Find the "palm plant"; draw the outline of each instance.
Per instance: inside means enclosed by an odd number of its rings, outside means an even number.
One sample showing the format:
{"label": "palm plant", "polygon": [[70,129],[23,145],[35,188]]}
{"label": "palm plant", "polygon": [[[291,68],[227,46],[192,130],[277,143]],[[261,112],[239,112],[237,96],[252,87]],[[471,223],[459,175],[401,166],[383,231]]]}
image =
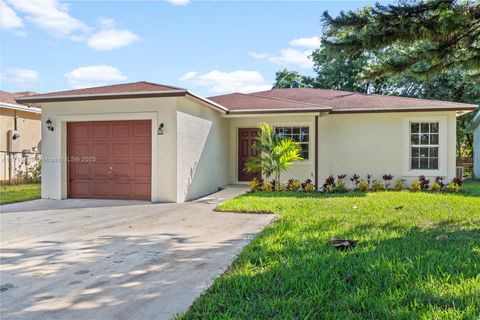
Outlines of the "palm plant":
{"label": "palm plant", "polygon": [[280,176],[282,171],[288,170],[292,163],[297,160],[304,160],[301,156],[301,148],[299,143],[291,140],[290,138],[283,138],[279,135],[273,132],[267,123],[261,123],[257,126],[259,129],[259,134],[257,138],[258,143],[254,146],[259,152],[259,156],[250,158],[246,165],[246,172],[251,173],[262,172],[269,179],[273,174],[275,181],[275,190],[278,191],[280,187]]}

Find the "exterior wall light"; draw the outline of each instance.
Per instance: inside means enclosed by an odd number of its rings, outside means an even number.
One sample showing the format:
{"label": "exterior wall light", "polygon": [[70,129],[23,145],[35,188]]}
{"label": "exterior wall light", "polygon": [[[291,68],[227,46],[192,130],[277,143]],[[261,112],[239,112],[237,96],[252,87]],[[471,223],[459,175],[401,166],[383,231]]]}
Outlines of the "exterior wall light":
{"label": "exterior wall light", "polygon": [[164,133],[164,129],[163,131],[164,127],[164,123],[161,123],[158,128],[157,133],[157,135],[163,135]]}
{"label": "exterior wall light", "polygon": [[54,130],[54,128],[51,120],[49,119],[47,119],[46,124],[46,126],[48,130],[53,132]]}

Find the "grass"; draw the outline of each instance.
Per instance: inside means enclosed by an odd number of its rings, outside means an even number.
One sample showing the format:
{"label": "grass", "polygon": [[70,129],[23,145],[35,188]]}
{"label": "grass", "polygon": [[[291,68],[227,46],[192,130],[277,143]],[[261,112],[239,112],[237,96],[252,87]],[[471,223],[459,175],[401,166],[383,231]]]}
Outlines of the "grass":
{"label": "grass", "polygon": [[[263,231],[243,250],[226,273],[215,280],[211,288],[195,302],[185,314],[179,315],[178,319],[480,319],[480,196],[480,183],[466,183],[464,194],[413,193],[408,191],[398,192],[355,193],[326,195],[320,194],[311,195],[286,192],[276,193],[251,193],[233,199],[219,206],[219,211],[254,212],[275,211],[279,219]],[[332,237],[357,239],[360,243],[349,251],[338,251],[327,244]]]}
{"label": "grass", "polygon": [[6,204],[36,199],[40,198],[40,184],[22,184],[18,185],[0,185],[0,204]]}

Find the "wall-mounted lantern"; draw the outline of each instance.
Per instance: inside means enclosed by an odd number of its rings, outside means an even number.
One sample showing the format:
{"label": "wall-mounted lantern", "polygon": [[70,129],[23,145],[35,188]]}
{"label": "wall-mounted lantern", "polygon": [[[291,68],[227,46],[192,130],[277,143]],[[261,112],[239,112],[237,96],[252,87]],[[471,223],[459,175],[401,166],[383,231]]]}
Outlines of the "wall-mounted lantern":
{"label": "wall-mounted lantern", "polygon": [[54,128],[51,120],[49,119],[47,119],[46,124],[46,126],[48,130],[53,132],[54,130]]}
{"label": "wall-mounted lantern", "polygon": [[157,133],[157,135],[163,135],[164,133],[164,123],[161,123],[158,128]]}

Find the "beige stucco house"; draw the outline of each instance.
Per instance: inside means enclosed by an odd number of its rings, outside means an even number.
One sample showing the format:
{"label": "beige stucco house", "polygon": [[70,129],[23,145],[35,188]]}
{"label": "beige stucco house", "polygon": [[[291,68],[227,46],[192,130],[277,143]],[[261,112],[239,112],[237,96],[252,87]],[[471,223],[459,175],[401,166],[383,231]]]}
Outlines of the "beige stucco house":
{"label": "beige stucco house", "polygon": [[12,93],[0,90],[0,171],[0,181],[5,181],[15,177],[18,166],[17,162],[22,162],[22,156],[21,152],[28,151],[33,153],[40,152],[41,144],[41,110],[36,107],[32,107],[17,103],[15,98],[28,95],[34,93],[28,92]]}
{"label": "beige stucco house", "polygon": [[255,142],[256,126],[259,122],[267,122],[279,133],[299,141],[302,147],[304,160],[296,162],[282,178],[312,179],[319,188],[328,176],[342,174],[381,177],[384,173],[411,180],[421,175],[453,178],[455,174],[456,116],[475,110],[476,105],[316,89],[280,89],[248,94],[237,93],[207,98],[200,97],[185,89],[146,82],[132,83],[51,93],[19,98],[17,102],[42,107],[42,149],[43,155],[42,198],[63,199],[71,197],[93,198],[147,199],[156,202],[181,202],[207,194],[222,186],[233,183],[244,183],[253,177],[244,172],[244,164],[254,153],[252,146]]}

